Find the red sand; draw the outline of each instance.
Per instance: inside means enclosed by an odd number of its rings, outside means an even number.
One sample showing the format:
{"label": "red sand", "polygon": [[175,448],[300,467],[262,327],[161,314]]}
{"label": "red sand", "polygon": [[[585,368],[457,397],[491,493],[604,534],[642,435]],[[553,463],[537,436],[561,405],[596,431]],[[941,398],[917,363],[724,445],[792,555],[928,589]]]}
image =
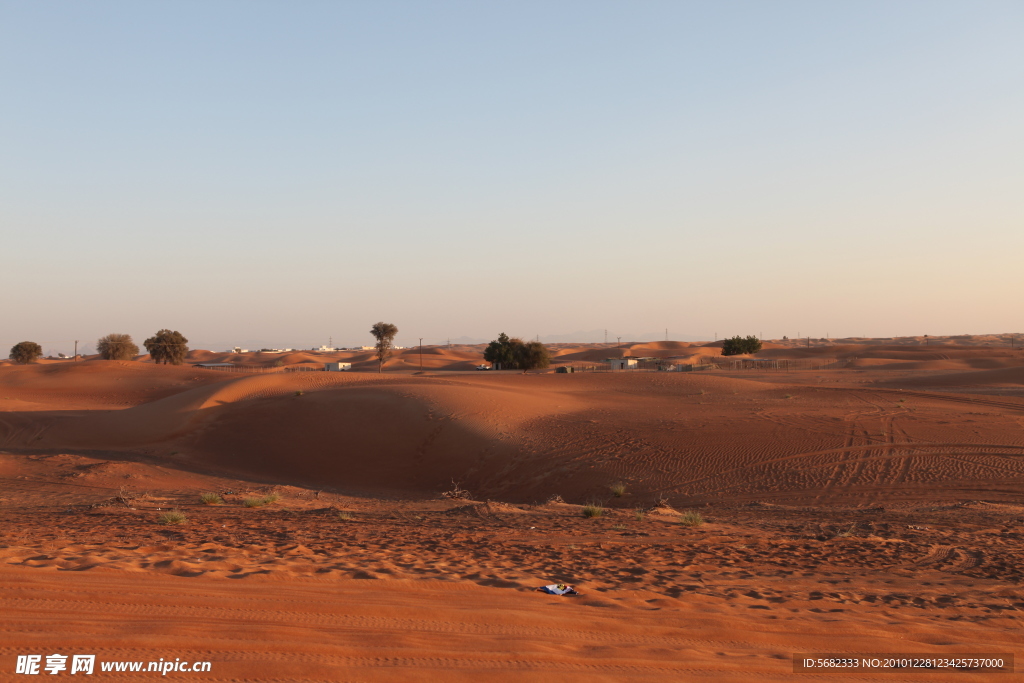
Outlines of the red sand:
{"label": "red sand", "polygon": [[[957,344],[776,344],[759,356],[843,358],[846,368],[789,372],[737,371],[540,374],[465,372],[481,361],[481,347],[425,348],[420,375],[418,349],[404,350],[388,363],[389,373],[272,372],[251,374],[97,360],[0,367],[1,568],[6,629],[0,680],[12,672],[16,654],[94,651],[109,659],[208,658],[215,670],[193,680],[661,680],[786,678],[792,653],[831,649],[865,652],[1012,652],[1019,642],[1024,554],[1017,525],[1024,516],[1024,352],[957,339]],[[661,342],[612,349],[599,345],[556,345],[556,362],[594,362],[613,355],[714,357],[716,346]],[[304,352],[231,358],[274,370],[343,358],[366,370],[376,366],[369,352],[326,355]],[[543,596],[528,589],[555,580],[575,583],[587,594],[578,600]],[[438,498],[455,481],[488,505]],[[278,503],[246,509],[242,499],[273,490],[284,496]],[[708,524],[682,527],[674,509],[700,509]],[[156,518],[171,507],[187,512],[188,524],[162,527]],[[608,510],[601,518],[585,519],[579,504],[596,501]],[[221,491],[226,505],[202,506],[197,497],[204,491]],[[915,673],[883,680],[950,680],[943,675]],[[222,360],[228,355],[194,351],[197,360]],[[985,680],[984,674],[957,674],[956,680]]]}

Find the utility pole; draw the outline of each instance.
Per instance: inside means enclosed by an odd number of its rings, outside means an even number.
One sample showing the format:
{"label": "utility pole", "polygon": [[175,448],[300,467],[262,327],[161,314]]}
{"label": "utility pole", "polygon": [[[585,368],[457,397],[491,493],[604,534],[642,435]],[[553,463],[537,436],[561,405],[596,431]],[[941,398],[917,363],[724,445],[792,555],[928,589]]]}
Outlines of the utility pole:
{"label": "utility pole", "polygon": [[669,339],[668,334],[668,328],[666,328],[665,331],[665,339],[666,343]]}
{"label": "utility pole", "polygon": [[608,332],[606,328],[604,331],[604,343],[607,344],[608,342]]}
{"label": "utility pole", "polygon": [[74,355],[74,361],[77,362],[78,360],[78,351],[77,351],[79,340],[75,340],[74,342],[75,346]]}
{"label": "utility pole", "polygon": [[422,339],[424,338],[419,338],[419,361],[420,371],[422,372],[423,368],[422,347]]}
{"label": "utility pole", "polygon": [[448,338],[447,341],[447,347],[450,351],[451,345],[450,338]]}

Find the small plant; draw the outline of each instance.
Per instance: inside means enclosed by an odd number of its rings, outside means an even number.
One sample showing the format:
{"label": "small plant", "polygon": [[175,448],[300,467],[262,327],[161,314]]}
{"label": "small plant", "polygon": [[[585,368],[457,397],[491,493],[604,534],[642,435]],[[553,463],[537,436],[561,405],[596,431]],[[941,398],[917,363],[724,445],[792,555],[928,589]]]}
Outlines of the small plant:
{"label": "small plant", "polygon": [[209,492],[201,494],[200,499],[201,502],[206,505],[220,505],[224,503],[224,502],[220,495],[215,493]]}
{"label": "small plant", "polygon": [[789,394],[785,394],[783,398],[788,399],[792,399],[793,397],[793,395]]}
{"label": "small plant", "polygon": [[265,504],[265,500],[262,498],[252,497],[248,497],[242,500],[243,506],[250,508],[254,508],[259,507]]}
{"label": "small plant", "polygon": [[175,525],[185,523],[187,519],[186,515],[178,511],[172,511],[163,514],[157,519],[158,523],[165,525]]}
{"label": "small plant", "polygon": [[596,518],[602,516],[604,512],[604,509],[598,505],[591,503],[583,506],[582,511],[583,516],[587,518]]}
{"label": "small plant", "polygon": [[302,396],[304,392],[301,390],[296,390],[294,395],[297,396]]}
{"label": "small plant", "polygon": [[617,524],[612,527],[613,530],[618,531],[622,531],[626,530],[626,526],[621,524]]}
{"label": "small plant", "polygon": [[857,525],[853,523],[850,528],[844,531],[837,533],[835,536],[845,538],[852,536],[855,529]]}
{"label": "small plant", "polygon": [[343,511],[338,513],[337,518],[339,521],[346,522],[354,520],[354,516],[349,512]]}
{"label": "small plant", "polygon": [[644,521],[645,517],[645,512],[641,509],[637,509],[634,514],[635,521],[640,522]]}
{"label": "small plant", "polygon": [[462,489],[460,483],[452,479],[452,488],[449,490],[441,493],[442,497],[454,500],[459,500],[470,499],[471,494],[468,490]]}
{"label": "small plant", "polygon": [[705,521],[703,517],[699,512],[690,510],[685,512],[680,516],[679,521],[681,525],[694,527],[702,525]]}
{"label": "small plant", "polygon": [[262,498],[263,504],[269,504],[277,502],[281,499],[280,495],[276,493],[270,493]]}
{"label": "small plant", "polygon": [[619,483],[613,484],[610,488],[611,493],[616,497],[622,497],[626,492],[627,487],[625,483]]}

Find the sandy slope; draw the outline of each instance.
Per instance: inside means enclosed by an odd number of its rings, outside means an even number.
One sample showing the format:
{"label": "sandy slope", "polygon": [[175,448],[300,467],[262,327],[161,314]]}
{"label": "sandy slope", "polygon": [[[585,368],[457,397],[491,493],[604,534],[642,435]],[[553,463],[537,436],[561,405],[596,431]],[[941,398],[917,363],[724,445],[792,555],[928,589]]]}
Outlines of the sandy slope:
{"label": "sandy slope", "polygon": [[[418,349],[389,360],[389,373],[284,372],[287,367],[323,362],[318,354],[289,353],[283,368],[260,359],[267,373],[232,373],[131,362],[88,361],[0,367],[0,593],[6,622],[0,681],[17,653],[66,647],[119,659],[206,655],[218,668],[210,680],[773,680],[790,678],[792,652],[830,647],[881,652],[1007,651],[1019,646],[1024,554],[1019,528],[1024,509],[1024,353],[961,341],[945,346],[853,340],[834,346],[775,345],[759,355],[772,358],[843,358],[847,365],[833,370],[538,374],[461,372],[479,362],[480,347],[425,348],[421,375]],[[713,358],[715,345],[653,344],[556,346],[556,363],[592,363],[615,354]],[[577,583],[588,595],[572,602],[531,593],[532,586],[560,579]],[[701,510],[709,524],[685,528],[665,505]],[[489,503],[438,500],[454,480]],[[246,509],[242,500],[274,490],[285,496],[278,504]],[[186,511],[190,522],[179,528],[156,524],[168,507]],[[201,491],[220,491],[227,504],[208,508],[197,502]],[[578,504],[596,501],[608,510],[600,519],[585,519]],[[370,353],[336,354],[367,370],[376,367]],[[883,680],[949,680],[921,673]],[[224,354],[196,353],[200,360],[223,360]],[[983,675],[959,674],[955,680],[985,680]]]}

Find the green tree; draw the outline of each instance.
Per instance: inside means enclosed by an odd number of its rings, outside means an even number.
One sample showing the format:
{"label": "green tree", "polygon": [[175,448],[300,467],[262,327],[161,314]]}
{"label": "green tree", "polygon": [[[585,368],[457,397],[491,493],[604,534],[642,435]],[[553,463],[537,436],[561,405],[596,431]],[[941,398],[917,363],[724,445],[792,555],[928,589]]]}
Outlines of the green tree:
{"label": "green tree", "polygon": [[751,335],[744,338],[737,335],[731,338],[724,340],[722,350],[722,355],[725,356],[756,353],[762,349],[762,342],[755,336]]}
{"label": "green tree", "polygon": [[29,341],[23,341],[12,347],[9,356],[10,359],[22,364],[34,363],[43,353],[42,347],[37,343]]}
{"label": "green tree", "polygon": [[139,348],[133,341],[131,336],[127,334],[111,333],[99,339],[97,343],[97,350],[103,360],[132,360],[139,352]]}
{"label": "green tree", "polygon": [[522,345],[521,340],[509,338],[503,331],[497,339],[490,342],[484,352],[484,359],[489,362],[497,369],[517,367],[516,351],[515,350],[517,345]]}
{"label": "green tree", "polygon": [[524,343],[520,342],[516,349],[516,354],[518,367],[525,373],[532,369],[538,369],[547,368],[550,364],[551,357],[549,352],[543,344],[538,341],[532,341]]}
{"label": "green tree", "polygon": [[178,365],[182,364],[189,350],[187,345],[188,341],[180,332],[163,329],[145,341],[144,345],[154,362],[159,363]]}
{"label": "green tree", "polygon": [[393,341],[399,329],[391,323],[378,322],[372,326],[370,333],[376,338],[375,350],[375,354],[378,360],[378,373],[382,372],[383,365],[387,358],[391,356]]}

